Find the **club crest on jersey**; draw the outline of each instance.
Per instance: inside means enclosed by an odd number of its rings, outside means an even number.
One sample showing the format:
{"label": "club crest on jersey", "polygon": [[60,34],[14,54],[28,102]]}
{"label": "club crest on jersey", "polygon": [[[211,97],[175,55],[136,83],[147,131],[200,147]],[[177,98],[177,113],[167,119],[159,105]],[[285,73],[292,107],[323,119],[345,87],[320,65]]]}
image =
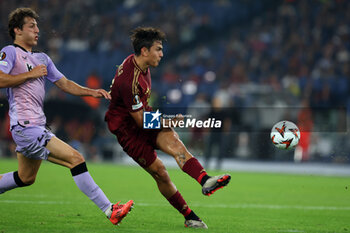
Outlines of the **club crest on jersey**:
{"label": "club crest on jersey", "polygon": [[6,53],[4,52],[0,52],[0,61],[5,59],[6,57]]}

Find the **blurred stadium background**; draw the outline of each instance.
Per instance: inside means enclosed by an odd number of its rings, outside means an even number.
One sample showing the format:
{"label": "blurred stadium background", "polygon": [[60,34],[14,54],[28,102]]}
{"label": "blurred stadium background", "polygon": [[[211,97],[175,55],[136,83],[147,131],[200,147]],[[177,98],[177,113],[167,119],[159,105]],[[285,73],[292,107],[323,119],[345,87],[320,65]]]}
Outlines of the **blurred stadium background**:
{"label": "blurred stadium background", "polygon": [[[11,43],[7,30],[7,17],[10,11],[21,6],[31,7],[39,13],[40,36],[38,49],[47,53],[53,60],[60,71],[77,83],[94,88],[102,87],[108,90],[117,67],[132,50],[129,38],[130,31],[137,26],[157,26],[167,33],[163,60],[157,69],[152,69],[152,105],[163,109],[175,109],[183,113],[205,119],[209,116],[217,116],[225,120],[221,130],[179,130],[183,141],[196,156],[204,160],[206,167],[220,168],[221,164],[213,162],[219,158],[225,161],[285,161],[335,163],[347,166],[350,162],[350,137],[348,133],[350,60],[350,2],[345,0],[272,1],[186,0],[169,1],[161,0],[148,1],[134,0],[117,1],[107,0],[40,0],[26,1],[16,0],[8,1],[0,0],[0,47]],[[125,158],[113,135],[107,131],[103,118],[109,102],[102,100],[95,100],[67,95],[49,83],[45,106],[48,122],[56,135],[75,147],[88,159],[96,161],[107,161],[122,162]],[[300,146],[294,151],[279,151],[273,148],[269,135],[271,127],[280,120],[290,120],[296,123],[303,132]],[[0,90],[0,157],[14,157],[14,147],[9,130],[8,108],[5,89]],[[212,158],[212,163],[207,159],[209,154]]]}

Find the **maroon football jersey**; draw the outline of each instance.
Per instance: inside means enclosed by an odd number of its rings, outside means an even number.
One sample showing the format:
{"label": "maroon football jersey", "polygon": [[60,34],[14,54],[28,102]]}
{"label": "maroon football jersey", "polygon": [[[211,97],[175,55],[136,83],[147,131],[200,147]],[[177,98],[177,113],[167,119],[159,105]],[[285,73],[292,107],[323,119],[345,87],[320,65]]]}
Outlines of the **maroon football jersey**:
{"label": "maroon football jersey", "polygon": [[106,114],[105,120],[109,122],[109,127],[112,132],[118,129],[120,126],[130,124],[136,124],[129,112],[135,112],[143,109],[147,111],[151,110],[151,106],[148,106],[148,102],[151,92],[151,78],[149,68],[145,73],[140,69],[136,63],[134,57],[134,53],[133,55],[128,56],[119,67],[112,82],[110,93],[112,98],[110,102],[108,110]]}

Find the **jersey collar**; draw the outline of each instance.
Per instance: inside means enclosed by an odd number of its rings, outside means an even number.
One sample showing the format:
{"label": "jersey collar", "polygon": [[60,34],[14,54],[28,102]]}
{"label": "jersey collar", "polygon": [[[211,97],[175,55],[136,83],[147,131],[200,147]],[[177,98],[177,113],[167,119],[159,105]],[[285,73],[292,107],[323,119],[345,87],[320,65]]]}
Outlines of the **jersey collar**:
{"label": "jersey collar", "polygon": [[148,67],[145,72],[140,68],[136,62],[135,58],[135,54],[132,58],[133,64],[134,62],[135,67],[141,71],[141,73],[146,74],[147,74],[148,70]]}
{"label": "jersey collar", "polygon": [[14,47],[18,47],[24,51],[27,52],[29,52],[21,46],[17,44],[13,44]]}

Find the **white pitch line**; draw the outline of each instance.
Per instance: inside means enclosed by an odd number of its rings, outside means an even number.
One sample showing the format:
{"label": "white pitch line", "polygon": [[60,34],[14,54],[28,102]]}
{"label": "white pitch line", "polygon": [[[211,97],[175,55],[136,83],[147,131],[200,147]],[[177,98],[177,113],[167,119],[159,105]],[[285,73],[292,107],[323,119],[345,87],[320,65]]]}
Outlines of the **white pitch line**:
{"label": "white pitch line", "polygon": [[303,232],[305,231],[295,230],[281,230],[276,232],[289,232],[296,233]]}
{"label": "white pitch line", "polygon": [[[241,209],[289,209],[312,210],[322,210],[345,211],[350,211],[350,206],[341,207],[331,206],[312,206],[290,205],[282,205],[260,204],[231,204],[227,205],[223,204],[203,204],[196,203],[190,205],[192,206],[210,208],[218,208]],[[27,204],[31,204],[54,205],[62,205],[62,204],[66,205],[79,204],[93,204],[89,202],[85,202],[55,201],[39,201],[17,200],[0,200],[0,203],[4,203]],[[165,203],[164,204],[160,203],[154,203],[136,202],[135,205],[144,206],[158,206],[160,207],[169,205]]]}
{"label": "white pitch line", "polygon": [[[63,204],[66,205],[77,204],[77,202],[61,201],[37,201],[19,200],[0,200],[0,203],[7,203],[24,204],[28,204],[51,205],[49,204],[55,205],[59,205]],[[85,203],[79,203],[82,204],[87,204]]]}
{"label": "white pitch line", "polygon": [[[350,210],[350,206],[348,207],[323,206],[310,206],[290,205],[281,205],[261,204],[232,204],[228,205],[222,204],[200,204],[196,203],[198,204],[191,204],[189,205],[197,207],[216,208],[222,208],[243,209],[291,209],[312,210]],[[134,205],[149,206],[165,206],[167,205],[148,203],[137,203]]]}

